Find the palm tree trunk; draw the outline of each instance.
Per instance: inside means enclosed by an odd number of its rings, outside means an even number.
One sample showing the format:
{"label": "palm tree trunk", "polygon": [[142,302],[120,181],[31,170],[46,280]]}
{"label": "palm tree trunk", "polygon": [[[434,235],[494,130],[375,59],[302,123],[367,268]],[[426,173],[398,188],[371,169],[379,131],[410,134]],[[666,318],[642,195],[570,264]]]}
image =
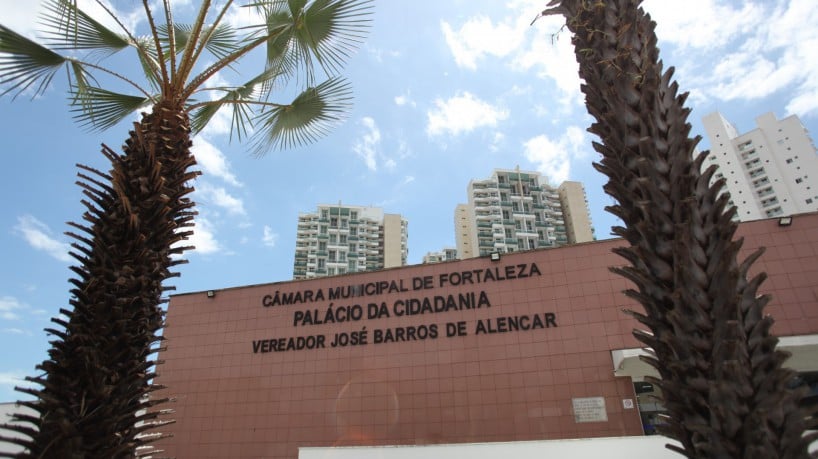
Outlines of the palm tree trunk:
{"label": "palm tree trunk", "polygon": [[28,379],[41,387],[24,390],[37,398],[23,404],[37,411],[39,416],[27,418],[34,427],[16,429],[32,439],[20,443],[29,450],[18,457],[84,458],[89,457],[135,457],[136,447],[160,438],[156,436],[139,437],[151,428],[170,422],[157,420],[158,411],[146,409],[168,400],[150,400],[149,394],[159,388],[152,384],[156,362],[152,358],[160,338],[157,334],[163,325],[164,280],[177,275],[169,270],[184,260],[171,258],[188,248],[174,245],[192,235],[193,202],[186,196],[193,190],[189,182],[199,173],[190,171],[196,162],[190,152],[189,121],[181,106],[162,101],[135,126],[120,155],[103,145],[103,154],[113,163],[109,175],[83,166],[79,184],[83,189],[87,211],[83,216],[84,224],[71,223],[81,234],[68,233],[75,238],[73,255],[81,264],[71,269],[78,275],[72,282],[72,310],[60,310],[67,320],[53,319],[63,330],[47,330],[58,338],[51,342],[48,359],[37,367],[45,375]]}
{"label": "palm tree trunk", "polygon": [[682,443],[675,450],[691,458],[809,458],[804,433],[806,412],[799,408],[800,392],[789,388],[794,372],[781,367],[788,354],[774,349],[778,340],[769,332],[774,320],[762,314],[770,296],[757,294],[765,273],[748,280],[748,270],[761,251],[740,262],[736,259],[742,240],[733,241],[737,224],[731,220],[736,208],[728,208],[723,178],[710,185],[715,166],[700,172],[706,153],[695,154],[694,150],[701,137],[690,138],[689,109],[684,107],[687,94],[677,95],[678,84],[672,82],[673,68],[663,72],[656,43],[655,24],[640,7],[640,0],[553,0],[543,15],[561,14],[566,18],[580,69],[587,108],[596,121],[589,129],[603,141],[593,145],[603,158],[595,167],[610,179],[603,189],[619,203],[606,209],[623,220],[625,225],[612,230],[631,245],[616,251],[631,264],[612,270],[633,281],[637,288],[625,292],[644,306],[644,313],[630,312],[648,329],[634,331],[635,337],[655,351],[655,358],[645,359],[658,370],[662,380],[652,380],[661,388],[670,420],[662,433]]}

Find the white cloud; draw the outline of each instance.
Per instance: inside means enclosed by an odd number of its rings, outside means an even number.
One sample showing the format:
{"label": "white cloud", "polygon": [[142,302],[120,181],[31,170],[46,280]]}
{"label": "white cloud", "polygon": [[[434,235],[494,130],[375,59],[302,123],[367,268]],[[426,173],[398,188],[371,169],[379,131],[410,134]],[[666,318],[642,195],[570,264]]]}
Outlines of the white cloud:
{"label": "white cloud", "polygon": [[750,28],[755,26],[764,19],[763,10],[758,3],[742,2],[738,8],[719,0],[687,0],[683,2],[675,2],[664,0],[645,0],[644,9],[657,24],[656,32],[660,42],[669,41],[686,48],[708,49],[720,47]]}
{"label": "white cloud", "polygon": [[0,318],[7,320],[16,320],[21,319],[20,312],[26,308],[20,301],[13,297],[9,296],[0,297]]}
{"label": "white cloud", "polygon": [[18,223],[14,228],[33,248],[45,252],[57,260],[64,262],[69,262],[73,259],[69,256],[70,244],[62,242],[54,237],[49,227],[31,215],[25,215],[18,218]]}
{"label": "white cloud", "polygon": [[535,165],[536,169],[548,178],[551,184],[558,185],[569,178],[571,159],[584,159],[587,155],[585,151],[589,144],[582,129],[573,125],[567,129],[565,134],[555,141],[544,135],[539,135],[530,139],[524,143],[524,156]]}
{"label": "white cloud", "polygon": [[737,5],[717,0],[694,0],[683,5],[661,0],[647,0],[644,7],[657,22],[657,32],[660,47],[669,44],[676,47],[675,52],[683,58],[681,62],[671,63],[679,68],[678,76],[684,87],[692,93],[693,99],[704,102],[760,99],[785,91],[792,91],[786,108],[789,113],[807,114],[818,110],[818,61],[814,57],[814,51],[818,45],[818,29],[814,25],[818,20],[818,5],[812,0],[745,2]]}
{"label": "white cloud", "polygon": [[385,50],[378,48],[374,48],[369,45],[366,45],[366,50],[368,54],[372,56],[372,57],[376,62],[380,63],[384,62],[384,57],[397,58],[401,56],[401,52],[396,50]]}
{"label": "white cloud", "polygon": [[13,371],[11,372],[5,371],[0,373],[0,385],[13,387],[16,386],[24,386],[30,384],[25,381],[25,374],[20,371]]}
{"label": "white cloud", "polygon": [[365,127],[366,131],[360,139],[353,145],[353,150],[357,155],[363,159],[368,169],[375,172],[377,168],[378,149],[380,145],[381,135],[376,123],[374,119],[370,117],[363,117],[360,123]]}
{"label": "white cloud", "polygon": [[447,134],[456,135],[469,132],[480,127],[495,127],[499,121],[505,120],[509,115],[508,111],[494,106],[479,99],[469,92],[463,92],[446,100],[438,99],[434,101],[435,107],[427,112],[428,123],[426,131],[429,136],[433,136]]}
{"label": "white cloud", "polygon": [[271,247],[275,247],[279,238],[279,234],[275,233],[270,226],[265,225],[263,229],[262,243],[266,246]]}
{"label": "white cloud", "polygon": [[533,35],[528,41],[528,45],[512,57],[513,67],[521,71],[533,70],[539,78],[553,81],[559,92],[553,98],[559,100],[563,106],[582,104],[582,95],[580,91],[581,80],[578,73],[578,67],[569,31],[565,30],[558,32],[563,22],[557,17],[550,16],[539,19],[533,27]]}
{"label": "white cloud", "polygon": [[193,141],[192,151],[195,156],[197,163],[202,167],[203,173],[217,177],[229,184],[238,187],[242,186],[235,176],[230,170],[230,166],[228,161],[220,150],[201,136],[197,136]]}
{"label": "white cloud", "polygon": [[405,94],[402,94],[394,97],[394,101],[396,105],[401,106],[410,105],[408,106],[415,107],[417,104],[411,97],[409,93]]}
{"label": "white cloud", "polygon": [[206,182],[199,182],[196,187],[196,191],[198,195],[204,201],[224,209],[230,214],[235,215],[246,215],[242,200],[231,195],[222,187],[215,187]]}
{"label": "white cloud", "polygon": [[191,246],[195,246],[193,253],[204,255],[220,252],[222,248],[215,237],[215,232],[213,226],[208,219],[204,217],[200,214],[195,220],[194,234],[186,241],[180,241],[179,245]]}
{"label": "white cloud", "polygon": [[492,152],[498,152],[500,149],[500,147],[505,139],[505,135],[500,132],[495,132],[491,143],[489,146],[489,150]]}
{"label": "white cloud", "polygon": [[38,15],[40,1],[31,1],[21,2],[18,0],[0,0],[0,11],[3,11],[3,25],[8,27],[21,34],[32,38],[38,28]]}
{"label": "white cloud", "polygon": [[2,328],[2,333],[17,335],[26,335],[31,336],[32,334],[31,332],[18,328],[4,328],[3,330]]}
{"label": "white cloud", "polygon": [[458,66],[473,70],[477,70],[477,61],[484,55],[491,55],[497,57],[504,57],[519,47],[524,35],[523,30],[513,24],[503,23],[494,24],[491,19],[483,16],[469,18],[456,32],[448,22],[442,21],[441,26],[446,42],[454,56]]}

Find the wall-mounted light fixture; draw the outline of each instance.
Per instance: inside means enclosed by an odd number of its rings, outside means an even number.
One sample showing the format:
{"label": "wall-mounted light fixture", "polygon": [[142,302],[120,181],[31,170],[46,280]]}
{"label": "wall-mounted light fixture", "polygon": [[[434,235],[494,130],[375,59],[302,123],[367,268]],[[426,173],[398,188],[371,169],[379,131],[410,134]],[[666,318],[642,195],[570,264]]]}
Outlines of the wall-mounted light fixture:
{"label": "wall-mounted light fixture", "polygon": [[791,216],[787,216],[785,217],[780,217],[778,221],[778,225],[781,226],[790,226],[792,223],[792,218]]}
{"label": "wall-mounted light fixture", "polygon": [[490,255],[491,262],[492,261],[499,261],[501,257],[499,252],[492,252]]}
{"label": "wall-mounted light fixture", "polygon": [[211,299],[215,297],[216,293],[214,290],[208,290],[206,293],[207,298],[211,298]]}

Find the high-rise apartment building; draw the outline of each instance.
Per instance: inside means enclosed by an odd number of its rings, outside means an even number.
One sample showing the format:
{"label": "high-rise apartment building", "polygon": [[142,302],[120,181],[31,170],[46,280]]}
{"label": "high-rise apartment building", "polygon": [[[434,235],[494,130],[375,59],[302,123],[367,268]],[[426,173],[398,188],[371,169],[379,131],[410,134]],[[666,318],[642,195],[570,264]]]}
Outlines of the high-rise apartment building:
{"label": "high-rise apartment building", "polygon": [[713,179],[726,178],[726,190],[731,194],[731,203],[737,207],[737,220],[747,221],[818,210],[818,158],[815,145],[797,116],[791,115],[779,121],[772,112],[756,118],[757,128],[742,134],[717,111],[704,117],[703,122],[712,150],[702,168],[716,163],[719,168]]}
{"label": "high-rise apartment building", "polygon": [[456,260],[459,258],[457,254],[457,249],[450,247],[446,247],[441,250],[436,252],[428,252],[424,255],[422,263],[425,264],[434,263],[438,263],[448,261]]}
{"label": "high-rise apartment building", "polygon": [[491,177],[484,180],[472,180],[468,186],[469,204],[459,204],[455,211],[455,228],[458,254],[463,259],[486,255],[495,252],[504,253],[590,241],[594,239],[584,189],[579,182],[565,182],[558,189],[551,187],[539,173],[518,170],[495,169]]}
{"label": "high-rise apartment building", "polygon": [[408,250],[408,221],[396,214],[385,214],[381,208],[342,205],[319,205],[316,212],[299,214],[294,263],[294,279],[303,279],[402,266],[407,264]]}

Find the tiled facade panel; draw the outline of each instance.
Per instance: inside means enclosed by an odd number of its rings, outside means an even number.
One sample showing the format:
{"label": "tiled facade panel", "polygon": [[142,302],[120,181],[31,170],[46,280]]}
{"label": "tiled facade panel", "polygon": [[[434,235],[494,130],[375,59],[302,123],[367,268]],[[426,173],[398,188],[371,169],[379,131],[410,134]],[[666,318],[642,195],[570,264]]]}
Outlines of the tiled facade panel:
{"label": "tiled facade panel", "polygon": [[[160,394],[174,397],[175,423],[164,428],[174,436],[158,444],[170,455],[179,458],[296,458],[298,446],[421,444],[639,435],[643,434],[638,410],[623,408],[623,400],[636,401],[631,379],[614,377],[610,350],[640,347],[630,332],[639,325],[621,310],[639,307],[620,292],[631,285],[607,269],[624,261],[610,251],[623,243],[619,239],[560,248],[508,254],[498,261],[482,258],[303,281],[218,290],[211,299],[204,292],[174,296],[169,305],[165,335],[168,339],[157,381],[169,387]],[[767,310],[776,317],[775,331],[783,336],[818,333],[818,214],[797,216],[792,226],[779,228],[775,219],[742,224],[740,234],[746,237],[743,253],[762,245],[768,249],[753,271],[765,270],[770,275],[762,290],[776,297]],[[490,307],[395,317],[394,303],[406,300],[474,294],[476,303],[482,292]],[[321,319],[331,302],[334,308],[359,304],[364,311],[362,320],[331,324],[295,325],[296,314],[318,309]],[[336,287],[394,281],[408,291],[330,300],[327,293]],[[542,317],[544,328],[476,334],[478,322],[498,327],[498,318]],[[572,399],[603,397],[607,421],[576,422]],[[438,337],[400,342],[374,343],[376,330],[416,327],[415,337],[436,324]],[[270,352],[270,339],[324,335],[324,348]],[[325,299],[290,305],[263,306],[265,295],[321,290]],[[365,331],[367,345],[330,347],[335,334]],[[506,273],[506,268],[518,278],[476,283],[476,272]],[[391,317],[367,318],[368,303],[385,303]],[[464,322],[465,336],[448,337],[446,323]],[[472,272],[473,285],[449,285],[462,272]],[[429,288],[413,289],[414,280],[429,278]]]}

